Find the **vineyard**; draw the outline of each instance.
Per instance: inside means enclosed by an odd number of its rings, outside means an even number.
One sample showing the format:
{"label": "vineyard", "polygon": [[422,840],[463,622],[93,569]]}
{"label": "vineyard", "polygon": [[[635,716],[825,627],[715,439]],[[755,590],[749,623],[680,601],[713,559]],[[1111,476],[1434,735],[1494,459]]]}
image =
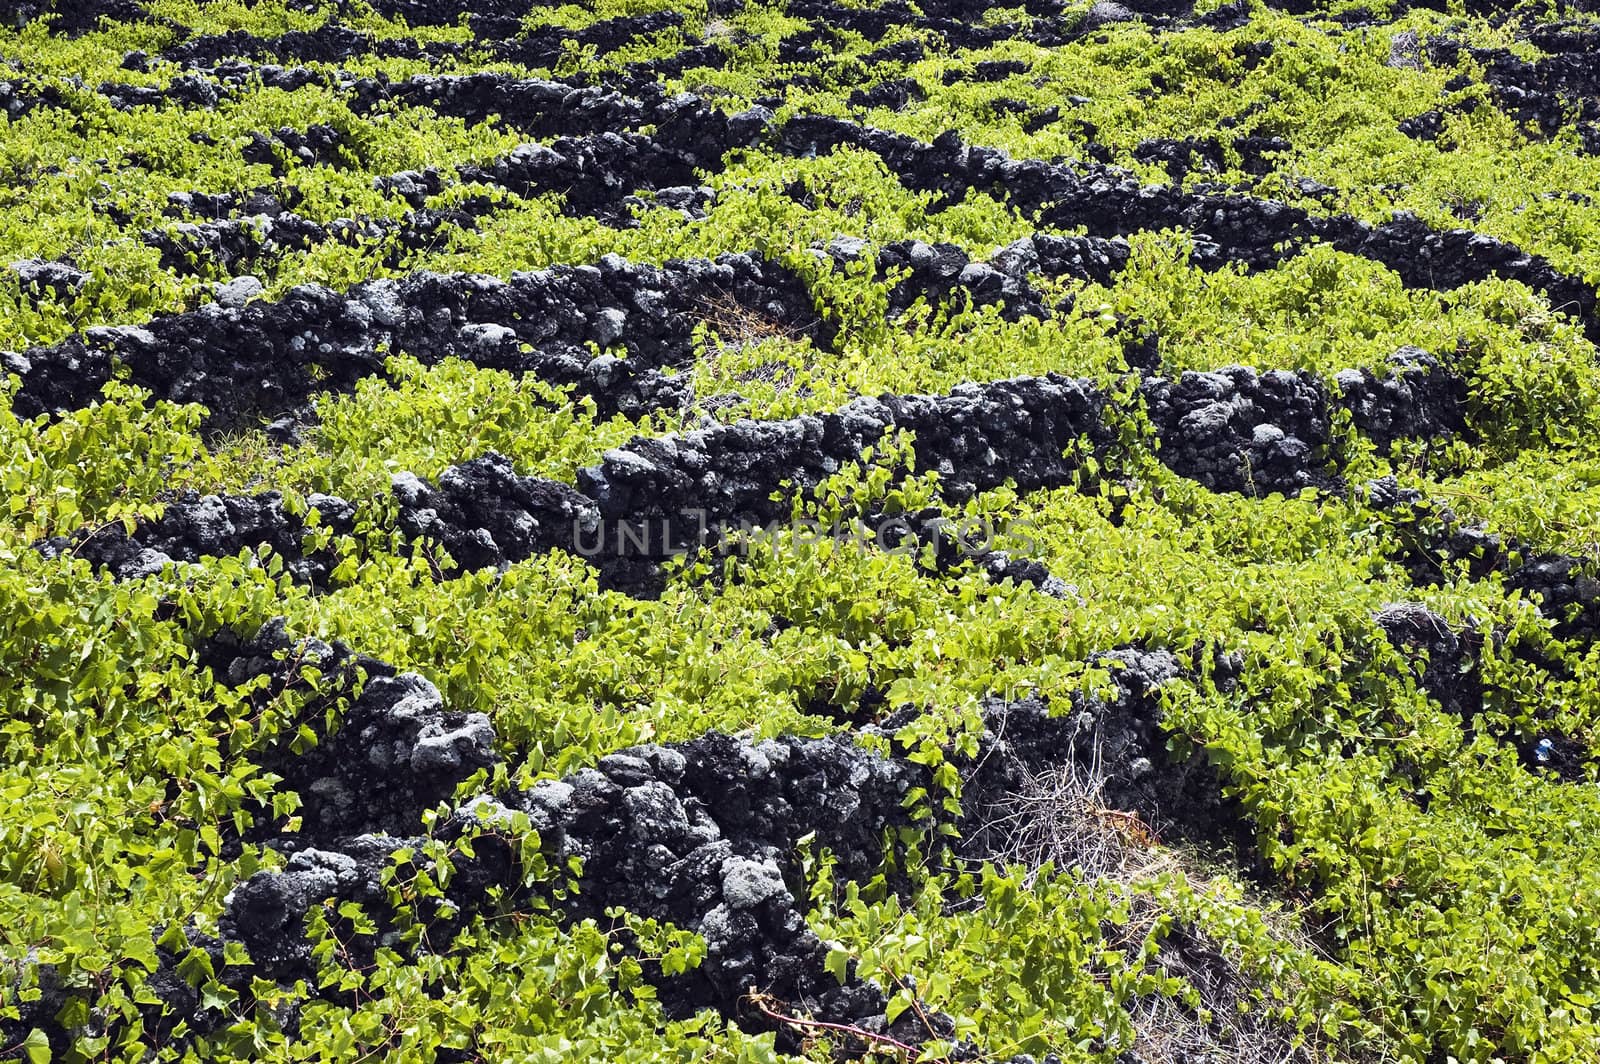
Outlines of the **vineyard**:
{"label": "vineyard", "polygon": [[0,1061],[963,1061],[1017,1064],[1551,1064],[1600,1060],[1600,15],[1592,0],[1028,0],[1020,6],[918,0],[0,0],[0,906]]}

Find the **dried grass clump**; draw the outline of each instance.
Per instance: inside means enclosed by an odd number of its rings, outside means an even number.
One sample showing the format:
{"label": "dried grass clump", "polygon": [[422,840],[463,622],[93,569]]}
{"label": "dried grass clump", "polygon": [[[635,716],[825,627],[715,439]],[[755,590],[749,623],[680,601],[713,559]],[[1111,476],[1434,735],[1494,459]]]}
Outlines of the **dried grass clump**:
{"label": "dried grass clump", "polygon": [[1031,870],[1029,882],[1046,863],[1058,870],[1077,869],[1087,879],[1109,879],[1125,882],[1146,878],[1172,867],[1170,852],[1157,848],[1155,832],[1134,813],[1111,808],[1103,801],[1106,777],[1097,747],[1089,764],[1074,760],[1031,773],[1018,765],[1021,786],[983,805],[973,818],[976,827],[968,831],[968,852],[1009,865],[1021,865]]}
{"label": "dried grass clump", "polygon": [[[1138,949],[1167,912],[1147,888],[1152,877],[1178,872],[1199,886],[1213,879],[1213,868],[1197,850],[1160,845],[1156,830],[1133,813],[1109,807],[1105,801],[1106,775],[1097,747],[1088,762],[1074,760],[1033,772],[1015,763],[1020,786],[974,810],[962,849],[968,857],[1029,869],[1028,884],[1045,867],[1124,887],[1134,907],[1127,924],[1105,928],[1112,948]],[[1153,993],[1129,1003],[1128,1010],[1138,1036],[1124,1064],[1321,1064],[1330,1057],[1259,1002],[1269,989],[1230,947],[1193,925],[1180,921],[1167,932],[1152,965],[1165,976],[1181,978],[1197,992],[1193,1002]],[[1315,946],[1291,918],[1272,920],[1273,932],[1309,952]]]}
{"label": "dried grass clump", "polygon": [[[755,309],[741,305],[729,292],[714,288],[698,300],[704,323],[704,346],[698,370],[704,379],[720,379],[739,385],[756,383],[769,386],[777,393],[784,393],[794,387],[798,378],[797,367],[782,356],[789,353],[789,347],[804,340],[804,329],[776,321]],[[707,396],[698,402],[702,409],[712,413],[724,406],[735,406],[745,401],[737,394]]]}
{"label": "dried grass clump", "polygon": [[803,336],[803,329],[784,324],[757,310],[741,304],[732,293],[720,288],[712,287],[697,299],[700,315],[710,330],[716,334],[722,347],[736,349],[765,341],[778,340],[799,341]]}

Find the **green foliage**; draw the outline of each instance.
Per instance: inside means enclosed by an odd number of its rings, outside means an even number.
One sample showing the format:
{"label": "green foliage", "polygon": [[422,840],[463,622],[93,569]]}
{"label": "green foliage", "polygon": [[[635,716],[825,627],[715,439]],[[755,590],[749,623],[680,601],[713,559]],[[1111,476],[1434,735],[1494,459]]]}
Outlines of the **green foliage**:
{"label": "green foliage", "polygon": [[[1255,993],[1247,993],[1244,1007],[1288,1018],[1293,1042],[1325,1046],[1353,1042],[1371,1028],[1337,998],[1348,992],[1338,969],[1280,938],[1257,910],[1224,882],[1195,885],[1180,873],[1166,872],[1125,884],[1092,880],[1047,866],[1037,870],[985,866],[973,874],[930,877],[904,905],[896,896],[870,903],[852,883],[834,900],[826,871],[817,882],[817,921],[830,938],[829,966],[838,976],[851,971],[893,991],[889,1015],[938,1011],[954,1019],[957,1038],[978,1037],[996,1057],[1057,1052],[1076,1060],[1108,1060],[1136,1047],[1137,1036],[1128,1009],[1156,998],[1169,1000],[1179,1009],[1202,1010],[1200,988],[1162,963],[1163,944],[1176,932],[1200,926],[1218,937]],[[936,1041],[925,1048],[926,1059],[936,1059],[954,1043]],[[1234,1017],[1211,1018],[1225,1028]]]}
{"label": "green foliage", "polygon": [[[90,408],[26,422],[0,411],[0,817],[0,1016],[36,995],[34,959],[59,966],[78,1059],[137,1059],[158,943],[228,1022],[213,1037],[156,1051],[154,1059],[431,1061],[442,1051],[513,1060],[779,1060],[774,1041],[708,1015],[668,1020],[647,974],[694,969],[706,947],[695,935],[626,913],[567,926],[549,912],[499,908],[470,921],[446,954],[412,949],[426,930],[409,899],[437,892],[456,851],[432,839],[390,870],[403,933],[357,973],[340,952],[375,938],[372,914],[328,906],[311,928],[323,982],[346,991],[338,1002],[256,979],[252,1009],[235,996],[241,972],[217,971],[182,928],[213,932],[228,890],[278,857],[268,848],[230,845],[261,807],[288,814],[299,799],[251,762],[249,751],[299,732],[309,694],[259,704],[199,666],[195,644],[225,627],[246,634],[272,617],[430,677],[453,708],[491,714],[513,785],[568,773],[626,745],[707,732],[824,735],[870,691],[923,711],[893,737],[863,739],[926,764],[933,784],[907,797],[917,817],[960,807],[956,753],[976,752],[981,698],[1041,694],[1060,704],[1109,682],[1090,656],[1129,644],[1173,650],[1191,670],[1167,691],[1170,750],[1214,765],[1247,818],[1269,899],[1183,852],[1146,874],[1100,879],[1074,868],[944,867],[921,831],[896,837],[880,880],[835,884],[826,854],[809,855],[814,929],[831,942],[830,969],[877,980],[900,1020],[937,1008],[990,1054],[1051,1052],[1108,1063],[1137,1041],[1139,1007],[1196,1011],[1202,986],[1161,962],[1181,933],[1205,937],[1241,975],[1247,1006],[1322,1058],[1551,1062],[1592,1059],[1600,1042],[1597,791],[1532,774],[1496,738],[1560,732],[1600,759],[1600,650],[1567,642],[1497,578],[1416,587],[1392,560],[1393,523],[1350,495],[1255,499],[1213,494],[1166,471],[1141,413],[1120,417],[1117,467],[1073,487],[1024,495],[1004,486],[958,507],[939,501],[937,477],[906,477],[914,440],[894,439],[796,504],[795,517],[827,523],[932,506],[1001,529],[996,545],[1036,557],[1071,588],[1060,598],[859,540],[777,531],[683,563],[655,601],[600,592],[591,567],[562,553],[459,578],[435,545],[403,543],[387,498],[393,473],[425,475],[494,449],[523,472],[568,480],[618,443],[739,416],[784,417],[883,392],[944,391],[963,381],[1059,371],[1131,396],[1121,329],[1152,333],[1166,374],[1225,366],[1376,371],[1405,343],[1454,361],[1470,392],[1465,440],[1381,454],[1337,424],[1351,484],[1390,473],[1501,536],[1598,559],[1595,347],[1547,296],[1502,280],[1424,292],[1371,261],[1317,247],[1259,274],[1191,267],[1187,233],[1136,234],[1130,267],[1110,284],[1044,286],[1073,308],[1046,322],[921,303],[891,322],[869,252],[893,240],[949,241],[981,258],[1036,228],[1001,198],[974,193],[954,205],[904,187],[873,154],[846,149],[806,159],[750,148],[703,177],[717,197],[704,220],[647,204],[624,229],[564,212],[561,193],[523,198],[456,180],[527,139],[514,127],[396,106],[358,114],[335,89],[242,87],[216,107],[115,107],[92,87],[111,81],[163,89],[185,71],[160,57],[184,32],[274,35],[340,23],[379,39],[463,44],[460,59],[350,58],[348,72],[377,79],[486,69],[593,81],[706,42],[723,58],[667,80],[733,111],[762,100],[778,113],[846,115],[926,139],[945,132],[1025,158],[1082,158],[1092,139],[1150,183],[1174,177],[1133,154],[1150,137],[1214,137],[1224,168],[1187,177],[1378,222],[1401,210],[1512,241],[1570,273],[1600,282],[1600,160],[1521,126],[1482,85],[1470,54],[1455,68],[1390,62],[1398,33],[1511,46],[1513,24],[1417,9],[1386,26],[1345,26],[1342,0],[1297,17],[1252,4],[1250,25],[1227,31],[1114,25],[1055,48],[1015,35],[986,49],[950,49],[901,24],[876,40],[842,30],[817,60],[778,63],[781,42],[809,26],[779,3],[712,15],[707,5],[618,0],[531,8],[523,33],[671,9],[682,21],[611,52],[573,47],[548,71],[488,62],[467,24],[411,28],[358,2],[149,0],[149,16],[66,39],[39,23],[0,32],[8,79],[55,89],[63,105],[0,121],[0,237],[9,257],[71,261],[88,279],[68,298],[29,292],[0,268],[0,348],[15,350],[206,303],[215,264],[170,273],[141,233],[173,226],[167,195],[270,187],[310,219],[400,219],[411,209],[372,178],[432,166],[445,178],[439,209],[487,196],[495,209],[415,253],[391,241],[335,242],[253,264],[272,298],[305,282],[340,287],[423,269],[508,273],[618,253],[644,263],[755,250],[799,273],[839,337],[831,351],[758,318],[710,306],[698,334],[694,408],[628,423],[541,381],[450,360],[428,368],[401,356],[349,394],[321,396],[305,444],[280,447],[250,428],[202,441],[202,412],[114,382]],[[249,551],[117,585],[67,552],[47,560],[34,543],[149,518],[177,488],[337,493],[359,503],[358,528],[328,594],[292,585],[279,558]],[[1371,620],[1390,602],[1417,602],[1484,637],[1484,711],[1470,723],[1444,713]],[[315,123],[341,131],[339,166],[243,161],[249,134]],[[853,89],[904,76],[922,89],[903,110],[856,108]],[[1286,137],[1265,174],[1245,171],[1234,137]],[[1396,125],[1430,108],[1447,111],[1437,140],[1410,140]],[[865,239],[869,257],[842,269],[820,249],[837,235]],[[958,77],[996,59],[1028,65],[996,81]],[[909,39],[930,45],[910,62],[866,56]],[[989,8],[984,24],[1027,26],[1026,10]],[[46,1057],[39,1032],[0,1054]],[[1237,684],[1217,673],[1216,654],[1237,655]],[[280,1020],[301,1005],[299,1037],[286,1038]],[[145,71],[123,66],[135,49],[156,57]]]}
{"label": "green foliage", "polygon": [[115,382],[106,387],[104,400],[59,419],[39,418],[23,423],[8,409],[0,413],[0,447],[7,456],[3,481],[10,505],[4,519],[10,532],[26,539],[69,533],[82,528],[131,523],[159,510],[150,503],[177,471],[204,459],[204,449],[196,433],[204,410],[163,401],[147,405],[148,393]]}
{"label": "green foliage", "polygon": [[[219,485],[241,491],[261,482],[306,493],[321,491],[356,500],[387,494],[392,475],[405,471],[432,479],[448,467],[491,451],[507,455],[522,474],[572,480],[578,468],[596,463],[603,452],[653,427],[616,416],[607,421],[598,420],[592,399],[575,396],[532,377],[481,369],[453,358],[430,368],[398,355],[389,361],[389,377],[363,379],[352,394],[330,397],[319,404],[319,420],[302,446],[276,446],[259,432],[241,433],[216,449],[212,465],[193,468],[184,479],[202,490],[217,490]],[[669,424],[660,414],[662,430]]]}

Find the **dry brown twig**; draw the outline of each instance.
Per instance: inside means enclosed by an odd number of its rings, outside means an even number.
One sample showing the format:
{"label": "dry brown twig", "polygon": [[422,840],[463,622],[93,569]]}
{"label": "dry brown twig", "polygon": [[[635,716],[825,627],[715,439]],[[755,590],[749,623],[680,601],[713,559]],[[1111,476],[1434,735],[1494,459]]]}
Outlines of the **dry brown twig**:
{"label": "dry brown twig", "polygon": [[752,986],[745,998],[768,1019],[802,1030],[833,1033],[860,1040],[870,1047],[891,1051],[903,1061],[911,1061],[917,1059],[919,1052],[916,1047],[886,1035],[875,1033],[853,1025],[835,1023],[796,1016],[783,1011],[784,1003]]}

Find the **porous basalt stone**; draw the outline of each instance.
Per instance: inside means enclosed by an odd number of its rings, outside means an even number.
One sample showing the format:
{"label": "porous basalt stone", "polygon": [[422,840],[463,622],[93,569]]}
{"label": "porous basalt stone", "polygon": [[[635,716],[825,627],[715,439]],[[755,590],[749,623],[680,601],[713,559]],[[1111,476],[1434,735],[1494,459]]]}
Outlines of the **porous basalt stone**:
{"label": "porous basalt stone", "polygon": [[[4,368],[23,377],[12,407],[21,416],[62,412],[87,405],[121,364],[132,382],[167,400],[204,403],[220,425],[297,406],[315,392],[348,389],[362,378],[382,373],[386,352],[406,353],[429,365],[451,355],[483,366],[533,374],[593,396],[603,417],[619,411],[634,416],[687,400],[687,376],[661,372],[692,360],[694,328],[706,317],[706,292],[716,292],[733,309],[825,345],[831,340],[805,287],[790,271],[752,255],[725,255],[714,261],[679,260],[662,267],[636,265],[611,255],[592,266],[561,266],[502,279],[478,275],[417,273],[403,279],[366,282],[342,294],[318,285],[297,286],[275,301],[257,300],[240,307],[208,304],[195,311],[159,317],[144,326],[96,327],[54,346],[3,356]],[[590,370],[596,337],[614,333],[621,314],[629,366],[602,379]]]}
{"label": "porous basalt stone", "polygon": [[[544,858],[551,868],[581,862],[577,891],[562,904],[565,919],[598,916],[613,905],[699,932],[708,946],[704,964],[681,976],[656,978],[669,1015],[687,1015],[706,1006],[758,1024],[762,1018],[741,1011],[752,985],[834,1022],[881,1024],[885,997],[878,988],[851,978],[842,986],[826,971],[826,948],[805,923],[796,847],[804,838],[836,855],[835,875],[849,881],[873,874],[887,828],[910,825],[905,800],[912,788],[928,786],[928,769],[912,760],[870,752],[845,738],[748,740],[714,734],[672,746],[648,745],[619,751],[565,779],[467,802],[439,834],[446,839],[473,833],[472,856],[456,855],[457,875],[445,885],[450,902],[468,912],[485,901],[491,887],[525,893],[508,828],[519,813],[538,834]],[[1017,774],[1085,755],[1092,744],[1109,750],[1110,802],[1158,822],[1203,825],[1206,831],[1232,830],[1219,821],[1237,813],[1217,794],[1215,777],[1198,770],[1164,785],[1151,778],[1170,773],[1160,729],[1159,689],[1179,675],[1176,660],[1165,651],[1124,650],[1099,659],[1113,670],[1110,700],[1082,700],[1071,712],[1054,717],[1043,702],[988,703],[985,732],[967,788],[974,807],[1017,783]],[[308,970],[309,957],[298,932],[310,907],[329,897],[372,905],[383,920],[374,874],[389,853],[415,845],[410,837],[365,836],[351,844],[303,851],[283,870],[256,874],[229,897],[223,933],[248,945],[253,963],[276,979],[295,978]]]}
{"label": "porous basalt stone", "polygon": [[[287,837],[268,833],[275,826],[261,809],[257,833],[281,846],[299,849],[373,832],[400,836],[419,829],[423,813],[451,797],[459,783],[497,760],[494,729],[486,715],[449,710],[436,686],[416,672],[398,672],[383,662],[353,652],[343,644],[292,636],[280,617],[242,641],[226,630],[199,648],[200,658],[222,682],[237,689],[266,677],[269,684],[251,695],[263,707],[289,689],[304,690],[313,697],[302,713],[324,733],[310,749],[296,750],[297,732],[249,754],[261,767],[282,777],[280,788],[300,795],[299,828]],[[301,672],[313,666],[321,677],[319,690],[311,692]],[[321,724],[333,712],[339,721],[330,732]]]}
{"label": "porous basalt stone", "polygon": [[540,478],[517,476],[506,457],[492,453],[447,469],[432,486],[409,474],[396,474],[393,484],[394,498],[399,507],[398,526],[412,538],[430,537],[440,543],[465,571],[522,560],[534,554],[558,548],[570,548],[600,527],[600,513],[592,500],[564,484]]}
{"label": "porous basalt stone", "polygon": [[1291,494],[1309,487],[1332,488],[1337,482],[1328,467],[1326,453],[1332,441],[1327,391],[1316,375],[1283,371],[1261,372],[1237,366],[1214,372],[1185,372],[1178,379],[1147,378],[1140,390],[1161,439],[1160,460],[1175,471],[1214,490],[1260,495],[1276,492]]}
{"label": "porous basalt stone", "polygon": [[[169,564],[234,555],[243,547],[271,549],[285,563],[285,569],[296,581],[323,587],[336,560],[330,551],[304,552],[303,545],[308,528],[303,517],[286,509],[280,492],[272,491],[254,495],[204,495],[188,490],[165,504],[161,517],[138,524],[131,535],[119,524],[87,530],[74,537],[57,537],[39,544],[46,556],[75,556],[109,571],[118,579],[134,579],[155,574]],[[354,507],[343,499],[315,492],[305,498],[309,508],[317,511],[324,526],[339,535],[353,529]]]}
{"label": "porous basalt stone", "polygon": [[[599,567],[604,585],[643,596],[659,592],[665,559],[714,544],[727,532],[764,527],[789,515],[794,501],[897,429],[916,434],[914,473],[937,472],[942,497],[955,503],[1009,481],[1023,493],[1083,482],[1088,457],[1104,468],[1114,445],[1106,396],[1089,381],[1050,375],[961,385],[945,395],[891,395],[857,400],[836,411],[771,421],[745,420],[677,435],[641,438],[605,452],[600,463],[579,471],[577,486],[517,474],[506,458],[492,453],[447,469],[433,485],[409,473],[395,474],[392,485],[399,529],[414,541],[429,539],[443,546],[461,572],[513,564],[545,551],[566,549]],[[1140,391],[1160,436],[1159,458],[1174,471],[1217,490],[1260,494],[1341,487],[1331,457],[1330,403],[1319,377],[1236,368],[1145,380]],[[50,554],[74,550],[122,578],[147,575],[169,562],[235,554],[242,548],[269,544],[299,579],[324,587],[337,560],[324,551],[305,558],[300,547],[307,529],[271,493],[259,496],[183,496],[160,519],[137,526],[131,537],[117,527],[41,545]],[[1455,431],[1459,381],[1418,354],[1401,352],[1389,377],[1341,377],[1355,420],[1383,442],[1414,432],[1428,439]],[[1071,590],[1031,560],[953,543],[935,513],[908,515],[903,533],[932,552],[937,571],[971,560],[997,580],[1011,578],[1064,598]],[[516,344],[511,328],[485,323],[462,330],[486,362]],[[350,530],[355,508],[328,495],[309,499],[336,533]],[[373,317],[396,322],[406,313],[393,288],[373,287],[366,292]],[[625,363],[600,359],[586,367],[609,385]]]}
{"label": "porous basalt stone", "polygon": [[954,132],[927,142],[828,116],[800,115],[790,119],[775,135],[776,147],[798,155],[816,155],[846,144],[876,154],[908,188],[936,193],[935,208],[959,204],[972,190],[990,194],[1049,229],[1086,228],[1091,236],[1110,237],[1173,227],[1197,234],[1194,262],[1205,270],[1241,263],[1251,270],[1269,269],[1315,241],[1374,260],[1395,271],[1408,286],[1446,291],[1491,277],[1517,280],[1546,293],[1553,304],[1575,314],[1592,339],[1600,339],[1595,288],[1510,243],[1465,229],[1435,230],[1405,211],[1377,226],[1347,215],[1320,216],[1283,202],[1234,193],[1143,185],[1133,174],[1106,165],[1018,160],[994,148],[965,144]]}
{"label": "porous basalt stone", "polygon": [[1380,377],[1369,370],[1345,370],[1335,376],[1340,404],[1350,411],[1356,429],[1384,449],[1399,440],[1445,440],[1462,435],[1466,430],[1467,382],[1427,352],[1414,347],[1403,347],[1389,357],[1390,372]]}
{"label": "porous basalt stone", "polygon": [[10,264],[9,269],[16,277],[24,293],[34,299],[49,298],[61,302],[69,302],[81,292],[89,279],[89,274],[66,263],[40,260],[21,260]]}
{"label": "porous basalt stone", "polygon": [[19,29],[38,19],[50,18],[49,30],[53,34],[75,37],[94,30],[103,18],[117,23],[138,22],[145,20],[148,14],[143,5],[135,0],[16,0],[0,10],[0,22]]}

